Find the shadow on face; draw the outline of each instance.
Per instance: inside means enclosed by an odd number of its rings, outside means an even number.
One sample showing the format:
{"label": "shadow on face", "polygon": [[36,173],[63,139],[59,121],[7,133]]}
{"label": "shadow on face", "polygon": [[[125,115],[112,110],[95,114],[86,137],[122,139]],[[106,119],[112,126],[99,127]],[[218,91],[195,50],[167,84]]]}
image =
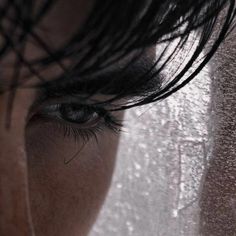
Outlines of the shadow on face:
{"label": "shadow on face", "polygon": [[[0,130],[0,196],[1,202],[0,235],[33,235],[34,230],[36,235],[50,236],[55,235],[79,235],[83,236],[87,234],[91,227],[103,202],[108,189],[113,171],[119,136],[111,130],[106,122],[110,119],[122,119],[123,113],[119,112],[111,114],[103,108],[91,107],[79,101],[72,101],[67,97],[60,97],[60,99],[49,99],[40,104],[35,105],[39,91],[35,89],[22,89],[16,91],[11,112],[11,128],[6,130],[6,122],[8,118],[8,102],[13,93],[5,93],[0,96],[1,125]],[[59,0],[35,30],[51,48],[56,48],[64,43],[84,22],[92,6],[92,1],[67,1]],[[8,84],[14,73],[8,65],[14,61],[14,56],[10,55],[2,64],[2,84]],[[37,57],[45,53],[29,41],[26,46],[26,57],[32,58]],[[57,69],[53,68],[52,73],[57,73]]]}

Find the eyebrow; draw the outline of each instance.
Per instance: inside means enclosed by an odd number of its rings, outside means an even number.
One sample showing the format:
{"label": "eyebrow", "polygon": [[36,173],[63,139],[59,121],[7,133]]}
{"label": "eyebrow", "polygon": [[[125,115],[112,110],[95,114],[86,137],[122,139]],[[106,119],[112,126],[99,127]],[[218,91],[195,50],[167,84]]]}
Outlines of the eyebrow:
{"label": "eyebrow", "polygon": [[44,83],[42,89],[43,96],[47,98],[50,97],[60,97],[82,95],[93,95],[97,94],[108,95],[121,95],[123,99],[123,97],[133,97],[145,95],[150,92],[157,91],[161,88],[161,75],[157,72],[158,70],[157,66],[154,66],[155,61],[150,58],[146,56],[142,56],[139,60],[135,61],[130,66],[125,69],[125,63],[118,64],[114,65],[110,68],[96,74],[90,77],[80,79],[80,77],[66,78],[62,78]]}

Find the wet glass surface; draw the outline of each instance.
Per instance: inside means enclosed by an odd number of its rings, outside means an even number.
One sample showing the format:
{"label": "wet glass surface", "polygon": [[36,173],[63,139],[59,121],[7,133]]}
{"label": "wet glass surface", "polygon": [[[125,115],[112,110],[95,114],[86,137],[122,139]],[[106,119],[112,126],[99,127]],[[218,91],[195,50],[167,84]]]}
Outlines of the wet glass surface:
{"label": "wet glass surface", "polygon": [[126,114],[127,125],[125,131],[122,135],[116,171],[110,193],[99,218],[90,236],[200,236],[236,236],[236,230],[236,108],[236,61],[236,35],[234,31],[220,49],[214,59],[194,81],[173,96],[160,103],[129,111]]}
{"label": "wet glass surface", "polygon": [[209,125],[210,83],[209,74],[206,68],[199,78],[186,87],[180,92],[160,103],[137,108],[127,112],[125,119],[127,122],[121,140],[116,171],[111,190],[104,208],[91,236],[107,236],[112,235],[116,236],[133,235],[137,236],[150,235],[172,236],[181,235],[194,235],[198,231],[199,219],[199,194],[204,171],[208,161],[211,149],[211,139],[209,133]]}

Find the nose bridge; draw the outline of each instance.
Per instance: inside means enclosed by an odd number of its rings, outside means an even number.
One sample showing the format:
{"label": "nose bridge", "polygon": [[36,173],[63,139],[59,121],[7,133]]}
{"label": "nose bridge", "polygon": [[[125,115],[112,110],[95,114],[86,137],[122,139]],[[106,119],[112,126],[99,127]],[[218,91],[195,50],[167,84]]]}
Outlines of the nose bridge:
{"label": "nose bridge", "polygon": [[30,208],[28,192],[27,165],[26,155],[24,149],[24,126],[17,111],[13,116],[12,125],[10,130],[6,130],[2,108],[5,107],[0,105],[0,236],[32,236],[33,234],[32,224],[30,214]]}

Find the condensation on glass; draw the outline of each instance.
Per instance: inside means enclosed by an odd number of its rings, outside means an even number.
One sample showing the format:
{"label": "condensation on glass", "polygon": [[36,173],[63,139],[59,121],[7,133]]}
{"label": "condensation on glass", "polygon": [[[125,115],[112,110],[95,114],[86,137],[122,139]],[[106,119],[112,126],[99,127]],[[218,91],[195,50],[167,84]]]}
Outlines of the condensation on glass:
{"label": "condensation on glass", "polygon": [[126,124],[125,132],[122,133],[115,175],[108,198],[93,230],[90,236],[167,236],[231,236],[236,235],[236,164],[235,156],[236,138],[236,85],[234,79],[236,72],[236,52],[235,33],[219,51],[215,60],[201,72],[199,76],[187,86],[168,99],[158,103],[128,111],[125,116]]}
{"label": "condensation on glass", "polygon": [[209,104],[209,89],[210,85],[209,78],[202,73],[202,77],[192,83],[179,93],[160,103],[132,110],[127,112],[125,118],[128,122],[125,131],[122,135],[118,157],[116,172],[114,176],[112,187],[105,206],[97,223],[91,235],[96,236],[132,236],[152,236],[165,235],[169,236],[184,235],[188,236],[193,235],[197,229],[198,219],[198,193],[201,186],[201,180],[208,158],[211,144],[208,133],[208,129],[209,117],[207,112]]}

